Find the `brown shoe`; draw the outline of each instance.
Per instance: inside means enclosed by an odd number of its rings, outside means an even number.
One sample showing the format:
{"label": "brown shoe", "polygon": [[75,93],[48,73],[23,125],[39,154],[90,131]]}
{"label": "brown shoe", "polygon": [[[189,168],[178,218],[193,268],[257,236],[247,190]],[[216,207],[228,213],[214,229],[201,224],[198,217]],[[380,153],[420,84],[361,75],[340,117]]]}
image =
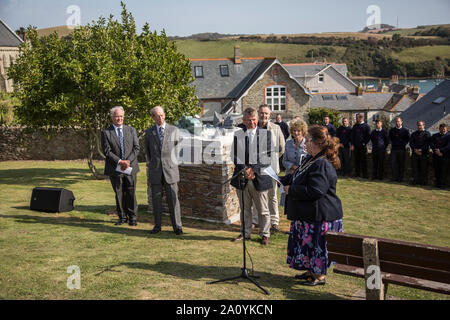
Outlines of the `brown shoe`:
{"label": "brown shoe", "polygon": [[261,240],[261,244],[264,245],[269,245],[270,241],[268,237],[263,236]]}
{"label": "brown shoe", "polygon": [[[242,241],[244,237],[243,236],[241,233],[240,235],[233,239],[232,238],[232,242],[241,241]],[[244,239],[249,240],[250,240],[250,237],[247,237]]]}
{"label": "brown shoe", "polygon": [[279,232],[279,228],[277,224],[273,224],[271,228],[271,232],[275,232],[273,233],[278,232]]}

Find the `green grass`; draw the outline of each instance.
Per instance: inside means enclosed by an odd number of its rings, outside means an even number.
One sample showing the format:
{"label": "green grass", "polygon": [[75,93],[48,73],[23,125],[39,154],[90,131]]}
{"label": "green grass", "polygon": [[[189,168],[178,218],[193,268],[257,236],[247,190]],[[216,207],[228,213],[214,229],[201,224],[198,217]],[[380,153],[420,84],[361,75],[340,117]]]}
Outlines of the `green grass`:
{"label": "green grass", "polygon": [[[240,45],[241,57],[276,57],[283,63],[306,62],[311,62],[311,57],[305,57],[308,50],[323,47],[319,45],[308,45],[286,44],[273,43],[249,42],[234,40],[204,41],[188,40],[176,40],[178,50],[190,58],[232,58],[234,55],[234,45]],[[344,54],[346,49],[343,47],[333,46],[336,50],[336,57],[328,57],[327,60],[332,61],[340,57]],[[318,60],[318,57],[313,58]]]}
{"label": "green grass", "polygon": [[[242,281],[208,285],[205,282],[240,274],[242,244],[229,241],[238,234],[239,227],[183,219],[184,236],[174,236],[167,217],[161,234],[152,235],[148,232],[153,228],[153,216],[147,212],[145,169],[138,175],[137,196],[139,206],[138,227],[114,226],[114,195],[109,181],[100,181],[92,179],[85,161],[11,161],[2,163],[0,171],[0,282],[0,299],[350,299],[356,291],[364,288],[363,280],[335,274],[330,270],[326,285],[319,288],[308,288],[300,285],[292,278],[297,272],[286,266],[286,253],[287,235],[280,233],[272,236],[269,247],[260,246],[257,235],[253,235],[248,247],[260,282],[272,295],[266,296],[250,283]],[[338,193],[344,205],[344,227],[346,232],[384,237],[450,247],[448,201],[450,192],[429,188],[412,187],[398,184],[378,183],[355,179],[339,180]],[[74,191],[76,209],[67,213],[54,214],[28,210],[31,192],[34,186],[63,187]],[[407,299],[449,299],[447,296],[391,285],[387,294]],[[81,268],[81,290],[70,290],[65,286],[68,278],[67,268],[75,264]],[[287,230],[289,223],[281,213],[281,229]]]}
{"label": "green grass", "polygon": [[440,45],[438,46],[425,46],[405,49],[398,53],[393,52],[391,57],[398,59],[403,62],[420,62],[430,60],[435,60],[437,56],[443,59],[450,59],[450,46],[446,45]]}

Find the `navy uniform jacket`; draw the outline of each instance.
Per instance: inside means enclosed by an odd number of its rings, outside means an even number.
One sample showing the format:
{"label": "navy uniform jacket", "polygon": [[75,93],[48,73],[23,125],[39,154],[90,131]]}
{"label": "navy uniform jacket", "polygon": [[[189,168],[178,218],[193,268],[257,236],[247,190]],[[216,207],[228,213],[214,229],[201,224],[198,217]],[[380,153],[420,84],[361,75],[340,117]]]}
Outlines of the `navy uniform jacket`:
{"label": "navy uniform jacket", "polygon": [[[240,125],[241,130],[236,131],[234,136],[232,148],[233,156],[233,161],[235,165],[233,176],[235,176],[238,172],[244,168],[252,168],[255,173],[255,178],[253,181],[254,186],[257,191],[264,191],[273,188],[272,178],[268,175],[262,173],[263,170],[271,165],[271,131],[257,127],[254,139],[254,143],[256,143],[257,154],[256,155],[256,163],[251,163],[251,158],[249,153],[248,138],[246,133],[247,129],[244,125]],[[241,189],[239,181],[239,177],[236,177],[231,180],[230,184],[237,189]],[[244,189],[248,182],[248,179],[245,179]],[[261,141],[264,139],[268,139],[265,141]],[[246,157],[243,160],[242,157]]]}
{"label": "navy uniform jacket", "polygon": [[409,143],[414,155],[414,149],[419,149],[422,153],[422,155],[427,155],[429,150],[431,136],[429,132],[425,130],[421,131],[417,130],[418,131],[413,132],[410,138]]}
{"label": "navy uniform jacket", "polygon": [[370,139],[372,143],[372,151],[375,152],[381,152],[385,151],[389,143],[389,140],[388,135],[386,131],[382,129],[378,132],[376,129],[371,132],[371,136]]}
{"label": "navy uniform jacket", "polygon": [[[298,171],[279,178],[284,185],[290,185],[289,191],[286,197],[286,203],[285,210],[289,220],[298,220],[308,222],[316,222],[325,221],[329,222],[342,219],[343,215],[341,200],[337,197],[336,190],[337,176],[336,171],[332,164],[325,158],[319,158],[303,173],[296,177],[294,176]],[[304,161],[306,161],[312,157],[307,156]]]}
{"label": "navy uniform jacket", "polygon": [[281,123],[275,122],[274,123],[278,125],[279,125],[285,139],[286,140],[287,140],[290,134],[289,131],[289,127],[287,123],[283,121],[279,122]]}
{"label": "navy uniform jacket", "polygon": [[352,130],[351,139],[351,143],[356,147],[362,147],[366,145],[370,140],[370,133],[371,131],[369,126],[365,122],[361,124],[357,123],[353,126]]}
{"label": "navy uniform jacket", "polygon": [[434,152],[435,149],[439,149],[440,152],[444,154],[444,157],[449,158],[450,158],[450,132],[448,132],[444,135],[440,134],[442,133],[437,133],[432,136],[430,145]]}
{"label": "navy uniform jacket", "polygon": [[392,150],[404,150],[409,141],[410,137],[409,131],[405,128],[403,127],[399,129],[396,127],[390,129],[389,133],[389,137],[391,142],[392,148]]}
{"label": "navy uniform jacket", "polygon": [[351,126],[346,127],[342,125],[337,130],[336,136],[339,138],[340,142],[345,148],[349,148],[351,145],[351,136],[352,130]]}
{"label": "navy uniform jacket", "polygon": [[332,137],[336,136],[336,128],[330,123],[327,125],[323,124],[323,126],[327,128],[329,133]]}

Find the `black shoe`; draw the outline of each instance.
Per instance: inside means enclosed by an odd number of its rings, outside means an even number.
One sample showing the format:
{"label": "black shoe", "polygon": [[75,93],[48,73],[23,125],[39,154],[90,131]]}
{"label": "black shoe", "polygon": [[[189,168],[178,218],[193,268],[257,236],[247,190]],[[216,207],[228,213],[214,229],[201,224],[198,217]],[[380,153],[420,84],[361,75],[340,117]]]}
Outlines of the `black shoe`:
{"label": "black shoe", "polygon": [[129,224],[129,226],[137,226],[137,222],[135,221],[130,221]]}
{"label": "black shoe", "polygon": [[325,285],[326,284],[326,280],[325,278],[321,280],[312,278],[311,278],[306,281],[301,283],[302,285],[311,286]]}
{"label": "black shoe", "polygon": [[298,280],[308,280],[308,279],[313,277],[310,273],[306,272],[304,273],[295,275],[294,278]]}
{"label": "black shoe", "polygon": [[116,225],[121,225],[127,222],[128,221],[124,220],[119,219],[115,224]]}
{"label": "black shoe", "polygon": [[155,228],[149,232],[152,234],[156,234],[161,232],[161,229],[157,228]]}
{"label": "black shoe", "polygon": [[182,235],[183,233],[182,229],[180,228],[179,228],[174,231],[176,235]]}

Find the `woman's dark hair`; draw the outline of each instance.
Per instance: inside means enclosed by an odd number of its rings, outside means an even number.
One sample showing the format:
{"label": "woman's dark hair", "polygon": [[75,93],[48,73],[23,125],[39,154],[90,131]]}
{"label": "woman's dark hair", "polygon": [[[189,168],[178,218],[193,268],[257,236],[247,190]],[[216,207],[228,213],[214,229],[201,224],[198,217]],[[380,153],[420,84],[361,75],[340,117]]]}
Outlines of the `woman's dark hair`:
{"label": "woman's dark hair", "polygon": [[308,128],[308,133],[312,142],[318,146],[324,153],[325,156],[331,163],[335,168],[335,169],[339,169],[341,166],[340,161],[338,155],[339,143],[339,139],[330,135],[327,128],[322,126],[317,125],[313,125]]}

